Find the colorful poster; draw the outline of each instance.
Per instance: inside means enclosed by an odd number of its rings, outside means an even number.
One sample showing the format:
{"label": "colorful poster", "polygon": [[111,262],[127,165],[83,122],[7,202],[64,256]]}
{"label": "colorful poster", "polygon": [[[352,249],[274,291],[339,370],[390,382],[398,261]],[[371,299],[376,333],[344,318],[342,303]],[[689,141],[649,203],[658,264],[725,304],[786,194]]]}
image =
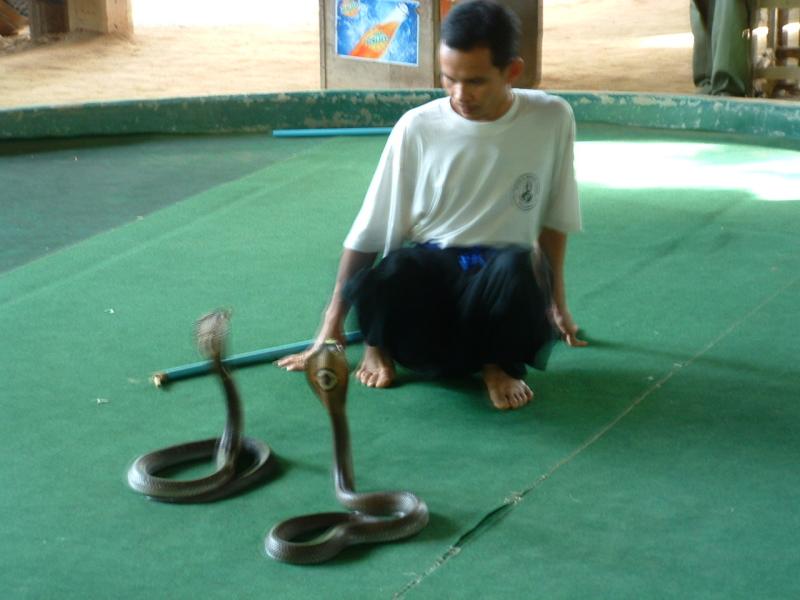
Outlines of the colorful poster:
{"label": "colorful poster", "polygon": [[418,66],[419,50],[419,2],[412,0],[336,0],[336,52],[338,56],[347,58],[413,66]]}
{"label": "colorful poster", "polygon": [[440,0],[440,21],[444,21],[444,20],[457,0]]}

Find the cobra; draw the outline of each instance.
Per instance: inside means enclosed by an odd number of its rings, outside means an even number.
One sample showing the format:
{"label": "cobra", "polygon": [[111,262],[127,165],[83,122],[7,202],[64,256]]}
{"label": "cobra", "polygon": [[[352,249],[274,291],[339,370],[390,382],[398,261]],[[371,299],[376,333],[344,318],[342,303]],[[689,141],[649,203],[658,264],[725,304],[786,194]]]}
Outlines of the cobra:
{"label": "cobra", "polygon": [[343,348],[334,341],[328,341],[309,357],[306,364],[306,374],[309,385],[327,410],[331,422],[334,448],[333,473],[335,493],[338,500],[349,512],[320,513],[296,517],[280,522],[271,529],[265,540],[265,549],[268,555],[277,560],[298,564],[320,563],[332,558],[350,545],[392,541],[415,535],[427,525],[429,518],[427,505],[413,493],[406,491],[389,491],[366,493],[356,493],[349,431],[345,408],[348,376],[348,368]]}
{"label": "cobra", "polygon": [[[226,401],[227,418],[222,435],[218,437],[171,446],[139,456],[130,467],[127,475],[128,483],[131,488],[156,500],[177,503],[213,501],[231,495],[248,487],[263,479],[273,471],[276,462],[269,446],[258,440],[243,435],[244,423],[242,404],[232,376],[222,363],[224,344],[229,328],[230,312],[223,310],[216,310],[200,318],[196,326],[196,337],[198,348],[212,362],[212,369],[222,384]],[[170,467],[214,458],[216,470],[208,476],[187,480],[178,480],[157,476],[161,472]]]}

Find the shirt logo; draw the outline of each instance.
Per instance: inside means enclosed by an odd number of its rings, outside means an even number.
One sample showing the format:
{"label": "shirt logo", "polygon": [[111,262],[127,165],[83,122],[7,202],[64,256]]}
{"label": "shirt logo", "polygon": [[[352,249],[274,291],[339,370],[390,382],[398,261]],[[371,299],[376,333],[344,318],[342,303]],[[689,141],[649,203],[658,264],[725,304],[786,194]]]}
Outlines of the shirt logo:
{"label": "shirt logo", "polygon": [[513,198],[516,205],[523,211],[529,211],[537,205],[540,199],[541,191],[541,185],[539,179],[536,174],[528,173],[518,177],[514,185],[513,192]]}

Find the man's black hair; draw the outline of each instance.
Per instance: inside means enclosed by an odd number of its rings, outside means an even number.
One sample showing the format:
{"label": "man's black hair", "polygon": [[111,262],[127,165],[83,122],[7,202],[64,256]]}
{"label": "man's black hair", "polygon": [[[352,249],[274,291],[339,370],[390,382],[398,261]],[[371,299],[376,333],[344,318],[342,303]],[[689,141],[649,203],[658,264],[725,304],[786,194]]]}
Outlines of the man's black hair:
{"label": "man's black hair", "polygon": [[508,8],[492,0],[470,0],[456,5],[449,13],[442,24],[441,31],[441,41],[450,48],[461,51],[469,51],[484,46],[490,50],[493,65],[501,69],[507,67],[519,54],[521,24],[516,14]]}

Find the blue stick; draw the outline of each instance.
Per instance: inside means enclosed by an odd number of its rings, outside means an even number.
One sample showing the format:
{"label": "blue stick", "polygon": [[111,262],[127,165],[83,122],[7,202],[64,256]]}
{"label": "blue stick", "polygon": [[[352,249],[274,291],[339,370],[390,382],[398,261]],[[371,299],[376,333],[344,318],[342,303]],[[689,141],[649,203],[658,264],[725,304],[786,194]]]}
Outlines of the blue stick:
{"label": "blue stick", "polygon": [[[247,366],[274,361],[290,354],[301,352],[313,344],[314,340],[302,341],[239,354],[223,359],[223,364],[231,368]],[[156,387],[162,387],[175,381],[186,379],[207,374],[211,371],[211,361],[202,361],[164,370],[153,375],[152,380]],[[362,332],[356,331],[345,333],[345,339],[348,344],[357,343],[363,340]]]}
{"label": "blue stick", "polygon": [[312,128],[308,129],[281,129],[273,130],[273,137],[291,138],[304,137],[322,137],[345,136],[359,136],[388,135],[391,131],[391,127],[362,127],[358,128],[322,128],[316,129]]}

